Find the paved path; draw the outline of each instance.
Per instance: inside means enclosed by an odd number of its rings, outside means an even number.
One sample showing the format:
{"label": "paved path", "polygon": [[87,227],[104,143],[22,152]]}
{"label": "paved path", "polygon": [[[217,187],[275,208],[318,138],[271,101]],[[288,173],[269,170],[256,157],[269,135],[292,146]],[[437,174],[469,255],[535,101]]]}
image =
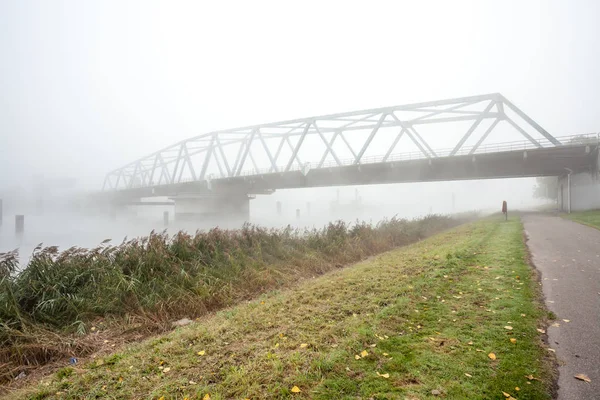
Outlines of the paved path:
{"label": "paved path", "polygon": [[[557,315],[558,327],[548,326],[549,346],[555,349],[559,362],[559,400],[583,400],[600,399],[600,231],[556,216],[533,214],[523,216],[524,227],[529,238],[528,245],[533,257],[533,262],[541,274],[543,290],[548,308]],[[577,380],[573,376],[581,373],[586,374],[593,382],[587,383]],[[571,321],[566,323],[563,319]]]}

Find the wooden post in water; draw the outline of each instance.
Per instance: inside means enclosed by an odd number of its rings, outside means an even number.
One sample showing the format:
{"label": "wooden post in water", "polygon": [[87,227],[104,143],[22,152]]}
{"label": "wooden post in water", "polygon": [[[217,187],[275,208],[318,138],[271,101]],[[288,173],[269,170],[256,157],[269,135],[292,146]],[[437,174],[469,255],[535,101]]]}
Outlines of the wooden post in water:
{"label": "wooden post in water", "polygon": [[24,215],[16,215],[15,218],[15,233],[18,235],[22,234],[24,231]]}

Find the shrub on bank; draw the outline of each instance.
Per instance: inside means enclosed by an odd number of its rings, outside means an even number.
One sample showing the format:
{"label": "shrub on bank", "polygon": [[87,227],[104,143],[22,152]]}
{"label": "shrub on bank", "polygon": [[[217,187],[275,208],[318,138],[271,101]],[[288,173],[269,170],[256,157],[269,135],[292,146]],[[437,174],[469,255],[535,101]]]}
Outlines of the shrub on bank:
{"label": "shrub on bank", "polygon": [[268,290],[290,284],[302,278],[311,277],[390,249],[413,242],[458,224],[458,220],[443,216],[429,216],[418,220],[390,219],[374,225],[362,222],[350,224],[340,221],[328,224],[325,228],[302,231],[289,227],[282,229],[268,229],[248,224],[239,230],[224,230],[217,228],[192,235],[181,231],[173,236],[152,232],[149,236],[126,241],[119,245],[111,245],[106,241],[92,250],[74,247],[60,253],[56,247],[36,248],[27,265],[20,273],[16,273],[18,263],[15,252],[0,256],[0,366],[7,365],[0,374],[0,381],[13,377],[25,368],[39,365],[75,353],[81,355],[94,351],[94,343],[84,340],[92,322],[109,317],[118,321],[134,318],[146,326],[166,328],[169,321],[186,316],[195,317],[255,296]]}

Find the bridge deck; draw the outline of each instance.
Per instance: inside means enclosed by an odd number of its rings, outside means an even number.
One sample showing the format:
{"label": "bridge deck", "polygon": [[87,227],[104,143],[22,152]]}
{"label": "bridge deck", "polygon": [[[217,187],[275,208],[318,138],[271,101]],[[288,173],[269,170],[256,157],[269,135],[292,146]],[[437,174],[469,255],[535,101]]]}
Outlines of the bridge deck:
{"label": "bridge deck", "polygon": [[111,193],[115,196],[124,198],[162,196],[172,196],[183,193],[223,193],[267,194],[279,189],[285,189],[334,186],[461,180],[550,176],[559,176],[565,174],[567,170],[578,171],[591,170],[597,166],[598,156],[598,147],[582,144],[573,144],[558,147],[505,151],[431,158],[409,159],[397,161],[375,162],[356,165],[349,165],[283,172],[271,172],[233,177],[218,178],[210,181],[194,181],[150,187],[132,188]]}

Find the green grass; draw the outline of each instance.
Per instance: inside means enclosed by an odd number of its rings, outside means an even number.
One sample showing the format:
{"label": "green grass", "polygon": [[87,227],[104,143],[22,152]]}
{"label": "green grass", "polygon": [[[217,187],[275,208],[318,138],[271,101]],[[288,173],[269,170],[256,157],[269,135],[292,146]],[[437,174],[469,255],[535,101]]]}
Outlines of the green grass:
{"label": "green grass", "polygon": [[[292,289],[271,292],[241,305],[228,308],[169,334],[144,341],[109,357],[99,357],[77,365],[71,374],[60,373],[44,379],[39,385],[11,394],[11,398],[110,399],[138,398],[159,399],[202,399],[208,394],[211,399],[410,399],[440,398],[431,394],[437,389],[445,399],[504,399],[503,390],[518,399],[550,399],[553,379],[552,362],[537,330],[547,315],[539,300],[539,286],[527,261],[520,220],[512,219],[507,222],[487,220],[460,227],[410,246],[385,253],[351,267],[303,282]],[[488,357],[489,353],[496,354],[496,361]],[[302,391],[293,394],[294,385]],[[540,379],[528,380],[526,374]],[[369,354],[357,358],[364,350]]]}
{"label": "green grass", "polygon": [[568,214],[560,214],[565,218],[593,227],[600,230],[600,210],[590,210],[592,211],[575,212]]}
{"label": "green grass", "polygon": [[[171,329],[171,322],[183,317],[194,318],[235,304],[271,290],[295,284],[298,280],[313,277],[399,246],[414,242],[460,223],[460,219],[443,216],[429,216],[417,220],[389,219],[374,225],[362,222],[348,224],[341,221],[330,223],[323,228],[304,231],[291,228],[272,230],[250,225],[232,231],[215,229],[190,235],[182,231],[172,237],[164,233],[153,233],[147,237],[134,239],[115,246],[105,243],[94,249],[72,248],[60,253],[56,247],[36,248],[25,268],[18,273],[16,253],[0,254],[0,384],[9,382],[21,373],[45,364],[67,359],[73,355],[83,357],[103,347],[103,340],[129,341],[123,336],[147,336]],[[94,330],[96,325],[102,329],[103,337]]]}

